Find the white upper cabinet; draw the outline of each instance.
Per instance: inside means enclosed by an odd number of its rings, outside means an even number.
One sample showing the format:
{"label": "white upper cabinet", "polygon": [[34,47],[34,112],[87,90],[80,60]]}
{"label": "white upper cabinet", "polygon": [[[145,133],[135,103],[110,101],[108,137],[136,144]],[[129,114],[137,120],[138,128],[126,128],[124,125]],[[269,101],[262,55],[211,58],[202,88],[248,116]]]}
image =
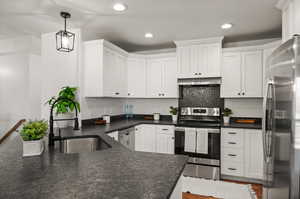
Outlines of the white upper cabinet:
{"label": "white upper cabinet", "polygon": [[220,77],[220,70],[222,41],[223,37],[217,38],[212,38],[196,40],[180,41],[175,41],[177,48],[178,75],[178,78],[191,78]]}
{"label": "white upper cabinet", "polygon": [[150,98],[176,98],[178,97],[177,78],[177,64],[175,56],[170,56],[168,57],[148,57],[147,60],[146,75],[147,73],[147,84],[146,82],[147,88],[147,97]]}
{"label": "white upper cabinet", "polygon": [[84,93],[85,97],[127,97],[127,53],[121,49],[114,45],[106,41],[102,40],[95,40],[93,41],[84,42]]}
{"label": "white upper cabinet", "polygon": [[263,55],[262,50],[242,51],[239,50],[235,52],[223,52],[222,69],[221,97],[226,98],[239,98],[243,97],[252,98],[258,98],[262,97],[263,77]]}
{"label": "white upper cabinet", "polygon": [[140,58],[136,57],[133,58],[129,57],[128,60],[128,76],[127,74],[128,82],[128,97],[131,98],[145,98],[146,96],[146,60],[144,57]]}
{"label": "white upper cabinet", "polygon": [[240,53],[225,53],[223,54],[222,73],[221,96],[226,98],[227,97],[235,97],[240,96],[241,88],[241,79],[242,75],[241,70],[241,57]]}
{"label": "white upper cabinet", "polygon": [[243,58],[242,69],[242,75],[243,73],[242,80],[242,96],[245,97],[262,97],[262,84],[263,62],[262,51],[255,51],[253,52],[247,52],[243,53],[242,58]]}
{"label": "white upper cabinet", "polygon": [[162,86],[163,66],[163,62],[159,59],[150,59],[148,60],[147,61],[147,95],[148,97],[153,98],[162,97],[163,95]]}
{"label": "white upper cabinet", "polygon": [[292,38],[292,36],[296,34],[300,34],[300,1],[298,0],[279,0],[276,6],[278,8],[282,11],[282,35],[283,41],[287,41],[287,40]]}

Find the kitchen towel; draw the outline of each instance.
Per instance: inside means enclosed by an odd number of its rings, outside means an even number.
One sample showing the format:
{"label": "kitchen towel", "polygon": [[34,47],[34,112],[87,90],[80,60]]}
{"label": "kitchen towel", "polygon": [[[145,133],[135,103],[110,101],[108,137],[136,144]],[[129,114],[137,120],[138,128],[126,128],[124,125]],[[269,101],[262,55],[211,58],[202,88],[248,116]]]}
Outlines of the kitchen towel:
{"label": "kitchen towel", "polygon": [[206,129],[197,129],[197,140],[196,138],[197,142],[196,151],[198,153],[204,154],[208,154],[208,130]]}
{"label": "kitchen towel", "polygon": [[190,152],[195,153],[196,149],[196,129],[192,128],[185,128],[185,138],[184,151],[186,152]]}

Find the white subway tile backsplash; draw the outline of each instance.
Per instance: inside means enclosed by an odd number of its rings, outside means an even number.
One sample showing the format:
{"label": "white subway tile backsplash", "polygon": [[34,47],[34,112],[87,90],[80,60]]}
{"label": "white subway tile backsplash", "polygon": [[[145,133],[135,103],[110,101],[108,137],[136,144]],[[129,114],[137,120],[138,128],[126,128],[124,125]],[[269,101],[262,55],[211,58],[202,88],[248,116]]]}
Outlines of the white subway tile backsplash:
{"label": "white subway tile backsplash", "polygon": [[233,113],[233,115],[231,116],[238,117],[263,117],[263,112],[262,108],[263,104],[263,99],[259,98],[247,99],[225,99],[224,103],[225,105],[225,107],[232,109]]}

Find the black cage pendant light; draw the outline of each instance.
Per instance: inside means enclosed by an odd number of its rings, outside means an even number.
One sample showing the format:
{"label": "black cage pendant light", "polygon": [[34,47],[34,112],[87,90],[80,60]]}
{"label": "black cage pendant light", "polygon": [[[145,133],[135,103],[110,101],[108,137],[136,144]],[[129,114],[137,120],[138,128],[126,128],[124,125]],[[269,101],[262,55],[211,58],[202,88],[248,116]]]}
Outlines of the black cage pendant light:
{"label": "black cage pendant light", "polygon": [[56,48],[58,51],[65,52],[69,52],[73,50],[74,48],[75,34],[66,30],[66,20],[71,17],[71,14],[66,12],[61,12],[60,14],[64,19],[64,30],[62,30],[56,33]]}

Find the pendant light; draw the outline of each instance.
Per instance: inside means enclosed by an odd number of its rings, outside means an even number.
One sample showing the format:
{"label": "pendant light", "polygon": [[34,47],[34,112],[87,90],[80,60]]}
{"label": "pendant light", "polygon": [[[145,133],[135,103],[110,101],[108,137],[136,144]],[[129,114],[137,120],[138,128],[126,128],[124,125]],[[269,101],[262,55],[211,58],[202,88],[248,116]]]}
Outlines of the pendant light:
{"label": "pendant light", "polygon": [[56,33],[56,47],[57,51],[65,52],[69,52],[73,50],[74,48],[74,46],[75,34],[66,30],[66,20],[71,17],[71,14],[66,12],[61,12],[60,14],[64,19],[64,30],[62,30]]}

